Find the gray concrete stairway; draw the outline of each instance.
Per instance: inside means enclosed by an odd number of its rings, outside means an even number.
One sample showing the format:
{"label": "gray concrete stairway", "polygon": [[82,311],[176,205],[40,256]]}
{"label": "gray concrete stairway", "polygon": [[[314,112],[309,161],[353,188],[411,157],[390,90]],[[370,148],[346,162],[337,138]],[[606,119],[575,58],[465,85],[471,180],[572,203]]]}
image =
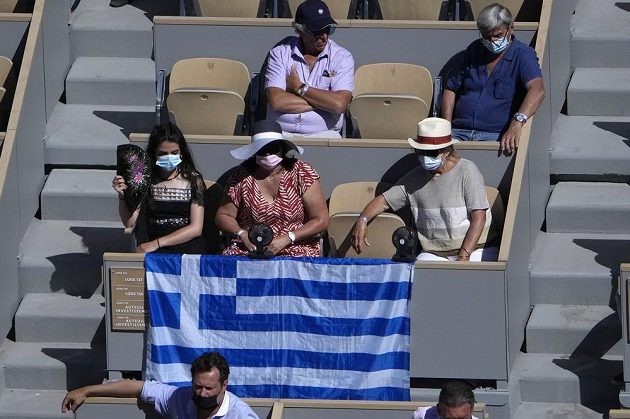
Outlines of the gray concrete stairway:
{"label": "gray concrete stairway", "polygon": [[58,103],[55,107],[46,127],[45,163],[50,166],[71,166],[82,165],[105,166],[116,166],[116,146],[129,143],[128,137],[131,132],[149,132],[155,122],[155,106],[88,105],[82,104],[74,105]]}
{"label": "gray concrete stairway", "polygon": [[616,309],[616,284],[620,263],[630,260],[630,224],[626,221],[630,203],[630,188],[626,182],[630,175],[630,110],[627,100],[630,83],[630,59],[623,51],[630,40],[630,12],[612,0],[590,1],[580,0],[572,20],[571,61],[575,69],[567,90],[566,115],[561,115],[554,127],[550,147],[552,178],[555,184],[546,209],[546,230],[540,233],[530,266],[530,297],[533,308],[526,330],[526,350],[517,361],[512,377],[518,380],[522,404],[516,411],[515,418],[605,418],[609,409],[619,405],[619,387],[610,380],[622,371],[621,324]]}
{"label": "gray concrete stairway", "polygon": [[65,103],[59,102],[53,111],[46,128],[46,163],[49,174],[42,191],[39,218],[34,218],[21,244],[19,262],[20,293],[23,297],[15,316],[14,335],[0,344],[0,419],[63,418],[59,407],[66,391],[83,385],[101,382],[106,376],[104,318],[105,309],[101,277],[103,252],[127,252],[132,250],[132,237],[125,234],[117,213],[118,199],[110,184],[115,172],[109,169],[116,165],[116,145],[127,143],[130,132],[148,132],[154,124],[155,67],[152,57],[153,40],[151,16],[170,9],[177,10],[177,1],[151,2],[140,0],[118,9],[109,8],[107,0],[82,0],[72,16],[69,39],[73,62],[66,79]]}

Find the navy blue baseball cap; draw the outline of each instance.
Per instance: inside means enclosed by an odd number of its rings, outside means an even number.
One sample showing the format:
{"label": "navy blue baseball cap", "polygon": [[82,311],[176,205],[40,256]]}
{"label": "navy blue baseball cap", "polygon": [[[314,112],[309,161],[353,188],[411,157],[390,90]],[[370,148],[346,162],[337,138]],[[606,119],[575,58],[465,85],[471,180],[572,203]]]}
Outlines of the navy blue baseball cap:
{"label": "navy blue baseball cap", "polygon": [[299,5],[295,14],[295,23],[304,25],[309,32],[319,32],[330,26],[337,25],[337,22],[333,19],[325,2],[320,0],[306,0]]}

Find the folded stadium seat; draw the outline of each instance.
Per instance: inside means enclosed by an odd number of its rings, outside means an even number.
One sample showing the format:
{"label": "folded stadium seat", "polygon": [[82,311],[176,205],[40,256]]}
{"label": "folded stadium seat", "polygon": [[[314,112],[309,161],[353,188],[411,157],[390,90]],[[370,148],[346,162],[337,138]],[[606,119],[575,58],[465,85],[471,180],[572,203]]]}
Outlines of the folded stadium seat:
{"label": "folded stadium seat", "polygon": [[351,246],[351,235],[352,229],[359,215],[359,212],[345,212],[334,214],[330,217],[328,229],[328,240],[330,248],[329,257],[379,258],[391,259],[396,251],[392,241],[393,232],[398,228],[406,225],[398,215],[387,213],[380,214],[371,221],[368,227],[368,241],[371,246],[364,246],[361,254],[357,254]]}
{"label": "folded stadium seat", "polygon": [[3,56],[0,56],[0,87],[3,86],[13,65],[12,61],[8,58]]}
{"label": "folded stadium seat", "polygon": [[373,0],[374,15],[385,20],[438,20],[442,6],[443,0]]}
{"label": "folded stadium seat", "polygon": [[339,184],[332,190],[329,202],[329,215],[345,212],[354,212],[358,213],[362,211],[367,204],[376,196],[389,189],[392,185],[388,183],[364,181],[362,182],[354,182]]}
{"label": "folded stadium seat", "polygon": [[355,86],[354,97],[349,107],[349,111],[353,120],[353,125],[358,128],[361,138],[397,139],[415,137],[417,123],[428,116],[433,93],[433,83],[431,73],[424,67],[412,64],[398,63],[378,63],[365,65],[358,68],[355,73]]}
{"label": "folded stadium seat", "polygon": [[213,181],[209,180],[204,180],[207,189],[204,196],[204,218],[203,235],[208,245],[211,254],[220,254],[224,247],[224,237],[219,229],[216,225],[214,220],[216,215],[217,210],[223,201],[225,194],[222,187]]}
{"label": "folded stadium seat", "polygon": [[211,17],[240,17],[247,18],[264,17],[267,3],[267,0],[194,0],[195,4],[195,9],[198,16]]}
{"label": "folded stadium seat", "polygon": [[[334,19],[354,19],[357,11],[357,5],[356,7],[357,0],[326,0],[325,2],[329,9]],[[279,16],[288,17],[294,17],[296,9],[304,0],[278,0],[283,6]]]}
{"label": "folded stadium seat", "polygon": [[0,13],[11,13],[14,11],[17,4],[18,0],[0,0]]}
{"label": "folded stadium seat", "polygon": [[242,117],[245,107],[244,98],[247,92],[250,80],[248,68],[241,62],[226,59],[212,58],[193,58],[179,61],[175,63],[171,72],[167,105],[169,112],[173,114],[175,121],[184,134],[203,135],[240,135],[242,128]]}
{"label": "folded stadium seat", "polygon": [[399,139],[413,137],[418,122],[429,114],[429,107],[423,100],[414,96],[385,94],[366,94],[354,98],[350,106],[350,112],[358,127],[361,138],[386,139]]}

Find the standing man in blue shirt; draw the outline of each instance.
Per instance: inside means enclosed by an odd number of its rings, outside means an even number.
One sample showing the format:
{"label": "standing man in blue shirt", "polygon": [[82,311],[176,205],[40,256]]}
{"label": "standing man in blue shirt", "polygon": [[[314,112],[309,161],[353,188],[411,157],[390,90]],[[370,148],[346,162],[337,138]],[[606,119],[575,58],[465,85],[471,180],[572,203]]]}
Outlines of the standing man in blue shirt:
{"label": "standing man in blue shirt", "polygon": [[69,411],[75,412],[88,397],[135,397],[149,403],[153,403],[157,413],[168,418],[208,419],[212,418],[235,419],[260,419],[248,405],[233,394],[226,390],[228,382],[229,367],[226,359],[217,352],[207,352],[194,360],[191,366],[192,385],[185,387],[177,387],[152,381],[123,380],[109,383],[88,386],[73,390],[67,394],[62,403],[62,413]]}
{"label": "standing man in blue shirt", "polygon": [[513,16],[506,7],[496,3],[483,9],[477,17],[477,25],[481,38],[470,44],[464,53],[463,60],[459,67],[450,73],[447,78],[442,98],[442,117],[452,122],[452,137],[459,140],[500,141],[500,149],[506,154],[511,154],[518,146],[523,125],[538,109],[545,95],[541,70],[535,52],[532,48],[516,39],[513,33]]}

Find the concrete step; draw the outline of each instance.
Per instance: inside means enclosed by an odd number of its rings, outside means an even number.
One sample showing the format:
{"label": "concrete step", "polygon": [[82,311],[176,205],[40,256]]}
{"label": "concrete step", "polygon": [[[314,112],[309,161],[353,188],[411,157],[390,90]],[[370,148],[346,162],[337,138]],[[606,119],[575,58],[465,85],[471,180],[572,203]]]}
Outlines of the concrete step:
{"label": "concrete step", "polygon": [[79,7],[73,17],[71,24],[70,45],[72,57],[112,57],[151,58],[153,50],[153,24],[143,10],[134,7],[126,8],[110,8],[107,2],[101,2],[103,7],[98,8],[90,7]]}
{"label": "concrete step", "polygon": [[536,254],[532,258],[530,272],[530,304],[594,305],[607,305],[614,306],[614,296],[617,289],[617,278],[619,274],[619,265],[629,260],[630,250],[630,235],[626,234],[613,235],[606,234],[554,233],[541,233],[539,244]]}
{"label": "concrete step", "polygon": [[155,122],[155,106],[145,106],[70,105],[58,103],[55,107],[46,127],[45,158],[45,163],[55,165],[83,165],[116,166],[116,147],[121,144],[127,144],[130,132],[150,132]]}
{"label": "concrete step", "polygon": [[112,188],[111,183],[115,175],[115,170],[79,169],[53,169],[49,175],[41,193],[41,219],[46,220],[80,220],[119,221],[118,209],[119,201],[116,191]]}
{"label": "concrete step", "polygon": [[33,219],[26,232],[20,247],[19,273],[20,291],[22,295],[27,293],[58,292],[88,298],[98,291],[101,281],[102,256],[104,252],[128,252],[132,247],[132,237],[125,234],[121,222],[103,222],[48,220]]}
{"label": "concrete step", "polygon": [[609,233],[613,234],[630,233],[630,218],[628,214],[630,210],[630,185],[625,183],[587,182],[559,182],[554,188],[547,205],[546,214],[547,231],[554,233],[574,232],[591,233]]}
{"label": "concrete step", "polygon": [[558,305],[536,304],[529,319],[526,330],[527,353],[548,353],[572,355],[589,355],[593,356],[612,355],[623,356],[623,348],[621,340],[621,325],[619,316],[614,310],[607,306],[585,305]]}
{"label": "concrete step", "polygon": [[84,343],[104,343],[105,339],[104,321],[105,307],[105,301],[103,295],[97,294],[88,299],[57,293],[29,293],[24,296],[15,315],[15,337],[17,342],[61,342]]}
{"label": "concrete step", "polygon": [[599,419],[606,417],[602,413],[579,404],[557,403],[539,403],[528,402],[520,404],[513,416],[513,419]]}
{"label": "concrete step", "polygon": [[78,57],[72,65],[66,78],[66,100],[68,104],[119,105],[126,105],[149,106],[154,105],[156,84],[155,64],[150,58],[83,57]]}
{"label": "concrete step", "polygon": [[2,366],[6,388],[61,390],[71,389],[101,381],[106,376],[105,365],[105,346],[92,347],[89,343],[15,342],[5,354]]}
{"label": "concrete step", "polygon": [[584,177],[584,175],[599,176],[630,176],[630,148],[628,142],[630,138],[630,117],[576,116],[560,115],[555,124],[551,138],[551,173],[557,175],[567,175],[577,177]]}
{"label": "concrete step", "polygon": [[567,89],[567,113],[572,116],[585,115],[598,116],[602,115],[611,116],[630,116],[630,103],[627,99],[630,94],[630,68],[576,68]]}
{"label": "concrete step", "polygon": [[630,42],[630,27],[628,23],[630,14],[627,9],[623,7],[624,3],[614,0],[604,0],[592,1],[586,0],[579,3],[572,18],[571,27],[570,55],[573,67],[587,67],[630,68],[630,54],[620,52],[625,51]]}
{"label": "concrete step", "polygon": [[564,403],[590,405],[591,404],[617,406],[620,386],[611,384],[611,379],[622,371],[622,357],[570,357],[565,355],[547,354],[522,354],[517,360],[512,372],[512,377],[518,380],[522,402]]}
{"label": "concrete step", "polygon": [[62,414],[60,409],[62,400],[67,392],[66,390],[19,389],[6,388],[0,395],[0,418],[5,419],[39,419],[50,418],[57,419],[68,418],[69,414]]}

